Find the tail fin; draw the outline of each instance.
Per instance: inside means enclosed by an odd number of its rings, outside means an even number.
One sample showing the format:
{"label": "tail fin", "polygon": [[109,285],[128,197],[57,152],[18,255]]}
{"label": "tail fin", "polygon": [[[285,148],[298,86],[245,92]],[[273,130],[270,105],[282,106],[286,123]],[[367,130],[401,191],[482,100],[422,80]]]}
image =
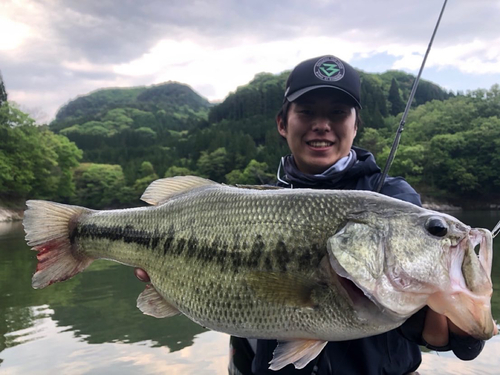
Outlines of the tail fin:
{"label": "tail fin", "polygon": [[31,200],[26,203],[28,207],[23,220],[27,243],[33,250],[38,251],[37,257],[38,261],[36,271],[32,278],[32,288],[40,289],[57,282],[66,280],[85,269],[94,260],[78,253],[73,249],[70,237],[75,227],[79,216],[84,213],[89,213],[93,211],[82,207],[37,200]]}

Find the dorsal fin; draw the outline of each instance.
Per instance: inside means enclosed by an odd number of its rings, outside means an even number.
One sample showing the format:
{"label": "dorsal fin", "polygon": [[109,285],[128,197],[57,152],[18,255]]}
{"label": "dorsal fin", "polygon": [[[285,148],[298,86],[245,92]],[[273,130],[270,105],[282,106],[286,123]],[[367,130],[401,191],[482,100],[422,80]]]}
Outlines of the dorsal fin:
{"label": "dorsal fin", "polygon": [[201,177],[193,176],[175,176],[175,177],[160,179],[153,182],[147,187],[140,199],[152,205],[157,205],[166,201],[177,194],[183,193],[198,187],[209,185],[219,185],[218,183]]}

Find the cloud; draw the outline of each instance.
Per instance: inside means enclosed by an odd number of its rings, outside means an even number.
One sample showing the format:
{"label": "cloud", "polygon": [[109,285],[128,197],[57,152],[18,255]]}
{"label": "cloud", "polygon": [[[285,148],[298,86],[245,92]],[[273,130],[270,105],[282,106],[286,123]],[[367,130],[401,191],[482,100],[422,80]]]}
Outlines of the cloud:
{"label": "cloud", "polygon": [[24,24],[13,21],[6,18],[0,15],[0,35],[7,35],[12,34],[10,38],[4,37],[0,38],[0,51],[4,51],[13,50],[19,47],[22,43],[29,33],[29,27]]}
{"label": "cloud", "polygon": [[[303,59],[333,52],[345,60],[358,62],[363,66],[363,59],[371,61],[383,55],[393,57],[384,69],[401,69],[414,72],[419,68],[442,4],[431,0],[404,2],[397,0],[381,0],[375,1],[353,0],[349,2],[322,0],[306,4],[301,0],[243,0],[172,0],[118,1],[109,0],[63,1],[5,0],[0,3],[0,35],[8,35],[0,41],[0,66],[10,98],[26,106],[43,107],[52,117],[58,108],[70,99],[102,87],[146,85],[172,80],[187,83],[211,100],[221,100],[238,86],[247,83],[256,73],[264,71],[275,73],[291,68]],[[478,75],[500,75],[500,40],[497,36],[497,15],[500,10],[499,2],[491,0],[449,2],[426,67]]]}

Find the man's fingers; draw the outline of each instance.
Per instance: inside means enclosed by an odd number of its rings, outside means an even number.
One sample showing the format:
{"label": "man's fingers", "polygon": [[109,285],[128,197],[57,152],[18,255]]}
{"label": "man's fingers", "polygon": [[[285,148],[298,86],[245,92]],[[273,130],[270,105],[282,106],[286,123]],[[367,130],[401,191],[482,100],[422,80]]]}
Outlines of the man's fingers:
{"label": "man's fingers", "polygon": [[143,269],[137,268],[134,271],[135,276],[140,280],[144,282],[149,282],[150,280],[149,275]]}
{"label": "man's fingers", "polygon": [[449,340],[448,322],[446,316],[437,313],[430,309],[429,309],[426,316],[423,333],[422,334],[423,339],[429,344],[436,347],[441,347],[447,345]]}

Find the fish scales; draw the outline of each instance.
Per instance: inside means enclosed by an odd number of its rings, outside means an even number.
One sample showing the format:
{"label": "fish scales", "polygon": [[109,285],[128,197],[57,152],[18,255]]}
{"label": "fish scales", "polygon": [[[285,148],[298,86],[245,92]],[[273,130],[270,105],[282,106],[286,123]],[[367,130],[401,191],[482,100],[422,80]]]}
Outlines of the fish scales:
{"label": "fish scales", "polygon": [[[444,314],[460,328],[479,339],[487,339],[498,332],[490,314],[492,243],[491,233],[484,229],[472,229],[452,217],[372,192],[295,189],[271,190],[237,189],[192,176],[159,180],[152,183],[141,198],[154,206],[122,210],[100,211],[42,201],[29,201],[24,222],[28,243],[36,251],[39,262],[31,283],[37,289],[55,282],[65,280],[84,270],[95,259],[102,258],[145,269],[153,284],[139,296],[138,306],[144,313],[159,317],[171,316],[181,312],[204,327],[238,336],[291,341],[274,354],[272,369],[278,369],[289,363],[306,363],[316,356],[327,341],[348,340],[383,333],[398,326],[427,303],[436,312]],[[473,250],[478,244],[480,248],[478,256]]]}
{"label": "fish scales", "polygon": [[[288,331],[315,331],[310,325],[332,325],[331,311],[305,309],[305,314],[300,321],[294,322],[297,308],[256,302],[254,294],[247,284],[247,277],[250,272],[295,272],[305,278],[312,275],[325,255],[327,238],[334,234],[343,220],[339,209],[343,200],[337,194],[319,198],[315,191],[299,196],[291,196],[288,191],[267,193],[223,187],[210,187],[181,196],[160,206],[125,210],[117,217],[116,211],[104,211],[81,218],[77,226],[75,240],[83,253],[98,258],[104,257],[147,270],[155,287],[170,303],[202,325],[213,326],[215,320],[218,329],[230,333],[236,333],[230,328],[245,322],[249,326],[244,335],[257,337],[262,327],[270,332],[270,337],[277,337]],[[329,293],[334,297],[335,292],[330,289]],[[340,309],[347,306],[333,306]]]}

